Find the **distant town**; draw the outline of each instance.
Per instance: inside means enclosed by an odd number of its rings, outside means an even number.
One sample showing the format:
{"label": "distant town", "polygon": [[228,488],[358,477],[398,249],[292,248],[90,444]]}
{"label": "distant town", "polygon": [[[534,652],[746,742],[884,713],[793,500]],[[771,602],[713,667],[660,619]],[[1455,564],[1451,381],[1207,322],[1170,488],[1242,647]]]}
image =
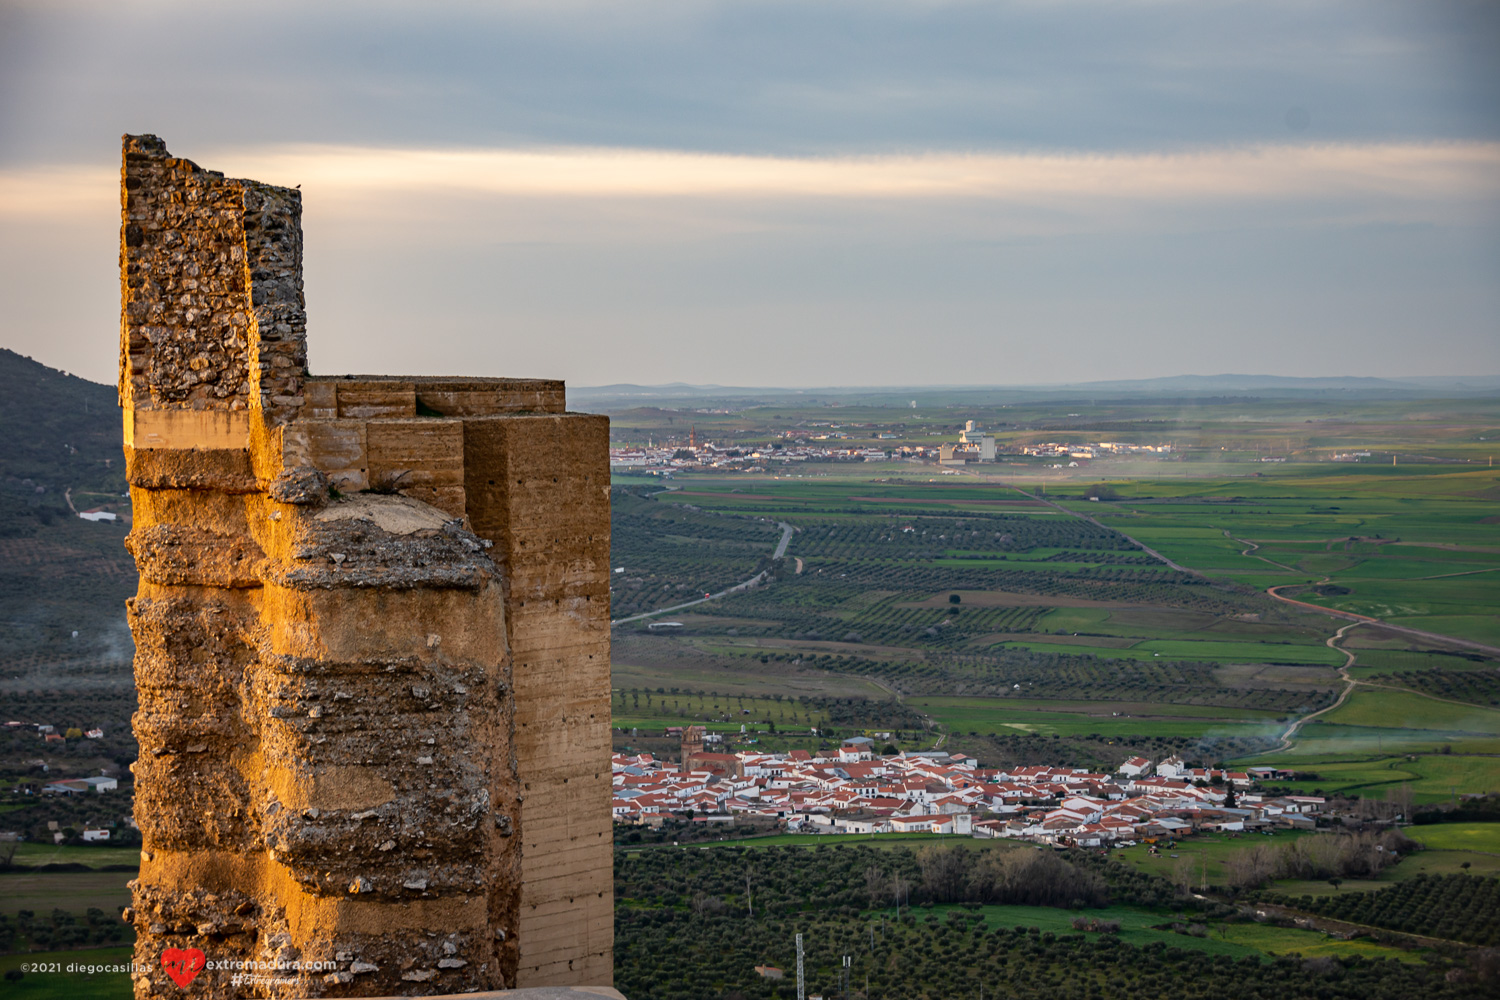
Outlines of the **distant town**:
{"label": "distant town", "polygon": [[614,471],[640,470],[655,474],[669,474],[676,469],[707,469],[764,473],[771,466],[805,462],[828,462],[909,461],[951,467],[1002,461],[1005,457],[1057,459],[1057,467],[1079,467],[1080,463],[1111,456],[1170,456],[1175,449],[1171,443],[1139,444],[1116,441],[1042,442],[1002,447],[994,436],[977,427],[970,419],[956,440],[937,444],[845,445],[830,442],[847,441],[854,437],[896,441],[900,434],[884,431],[871,435],[867,427],[852,434],[839,426],[783,432],[783,437],[760,446],[721,445],[709,440],[699,441],[696,429],[690,430],[687,440],[643,447],[610,449],[610,465]]}
{"label": "distant town", "polygon": [[788,832],[839,834],[932,833],[987,838],[1008,838],[1061,846],[1095,847],[1126,846],[1209,831],[1247,832],[1313,828],[1327,801],[1321,796],[1260,794],[1257,783],[1283,776],[1273,767],[1234,771],[1188,766],[1176,755],[1157,761],[1133,756],[1111,774],[1046,765],[982,769],[972,756],[939,750],[878,753],[877,742],[891,734],[850,737],[836,751],[744,752],[722,753],[707,749],[715,738],[696,725],[682,729],[682,762],[666,762],[648,753],[613,755],[613,816],[616,823],[655,826],[682,816],[696,824],[732,824],[759,820]]}

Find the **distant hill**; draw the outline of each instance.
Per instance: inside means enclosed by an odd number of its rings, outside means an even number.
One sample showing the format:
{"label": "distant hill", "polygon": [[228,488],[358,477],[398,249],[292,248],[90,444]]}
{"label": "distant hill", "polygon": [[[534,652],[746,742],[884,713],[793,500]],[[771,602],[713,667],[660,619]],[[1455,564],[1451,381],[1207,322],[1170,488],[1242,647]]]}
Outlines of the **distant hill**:
{"label": "distant hill", "polygon": [[[18,679],[41,664],[128,659],[131,648],[122,603],[136,588],[136,570],[122,543],[130,521],[121,440],[121,419],[114,388],[66,374],[9,350],[0,349],[0,544],[0,676]],[[70,496],[78,510],[104,507],[119,514],[116,523],[92,523],[79,519],[67,505]]]}
{"label": "distant hill", "polygon": [[64,489],[95,489],[120,494],[126,490],[121,447],[121,419],[115,387],[98,384],[48,367],[7,349],[0,349],[0,438],[0,483],[9,488],[12,480],[29,479],[60,497]]}
{"label": "distant hill", "polygon": [[1229,374],[1207,376],[1184,375],[1132,380],[1101,381],[1080,384],[1068,388],[1156,392],[1257,392],[1262,394],[1279,390],[1290,390],[1299,392],[1332,390],[1368,394],[1433,395],[1456,390],[1464,394],[1475,392],[1492,392],[1500,388],[1500,376],[1459,377],[1453,376],[1395,379],[1345,376],[1321,377]]}
{"label": "distant hill", "polygon": [[601,386],[568,386],[570,404],[608,410],[646,406],[715,406],[839,400],[841,404],[902,405],[915,398],[925,407],[1079,398],[1105,393],[1120,397],[1172,395],[1187,398],[1214,396],[1262,397],[1425,398],[1484,396],[1500,393],[1500,376],[1428,376],[1396,379],[1346,376],[1308,377],[1246,374],[1180,375],[1154,378],[1037,385],[826,386],[804,388],[671,384],[643,385],[624,383]]}

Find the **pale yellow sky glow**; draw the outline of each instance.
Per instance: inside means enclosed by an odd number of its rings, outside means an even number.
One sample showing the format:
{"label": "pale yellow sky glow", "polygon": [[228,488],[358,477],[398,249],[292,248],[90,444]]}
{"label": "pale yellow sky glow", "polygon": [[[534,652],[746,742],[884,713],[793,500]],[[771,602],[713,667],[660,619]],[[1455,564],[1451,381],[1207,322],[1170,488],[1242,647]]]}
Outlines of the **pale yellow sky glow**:
{"label": "pale yellow sky glow", "polygon": [[[334,200],[407,192],[513,197],[689,199],[969,199],[1021,202],[1066,200],[1172,203],[1372,196],[1432,203],[1494,198],[1500,191],[1500,143],[1258,146],[1175,155],[1013,155],[938,153],[915,156],[799,159],[585,148],[538,150],[407,150],[341,146],[305,146],[271,149],[223,149],[199,158],[230,173],[288,185]],[[7,215],[91,211],[115,197],[108,170],[69,167],[0,173],[0,211]]]}

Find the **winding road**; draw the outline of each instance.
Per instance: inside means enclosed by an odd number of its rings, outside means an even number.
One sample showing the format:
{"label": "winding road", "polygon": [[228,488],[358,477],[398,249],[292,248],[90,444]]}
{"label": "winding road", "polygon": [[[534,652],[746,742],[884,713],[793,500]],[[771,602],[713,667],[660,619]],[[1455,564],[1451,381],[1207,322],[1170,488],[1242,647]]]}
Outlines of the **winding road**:
{"label": "winding road", "polygon": [[[763,571],[749,579],[716,593],[709,594],[702,598],[611,621],[611,627],[681,610],[745,591],[764,582],[768,575],[768,571]],[[777,522],[783,532],[772,556],[773,560],[783,558],[794,531],[793,526],[785,522]]]}
{"label": "winding road", "polygon": [[[1473,650],[1500,658],[1500,648],[1474,641],[1389,623],[1377,618],[1333,609],[1283,596],[1278,591],[1289,587],[1306,585],[1299,583],[1268,587],[1265,593],[1274,600],[1303,610],[1316,612],[1348,622],[1324,643],[1344,654],[1346,661],[1339,671],[1344,687],[1333,704],[1294,720],[1282,735],[1279,745],[1263,753],[1281,752],[1290,748],[1296,735],[1305,724],[1340,707],[1358,686],[1381,687],[1387,686],[1356,680],[1347,671],[1355,662],[1355,654],[1339,645],[1347,631],[1359,625],[1367,625],[1423,640]],[[1115,527],[1105,525],[1093,518],[1037,495],[1029,493],[1014,484],[1002,484],[1031,499],[1100,527],[1122,535],[1142,550],[1174,570],[1206,578],[1203,573],[1178,564]],[[1255,553],[1260,544],[1233,536],[1230,531],[1221,529],[1226,537],[1246,546],[1241,554],[1287,570],[1293,569]],[[1461,705],[1466,703],[1392,687],[1418,697]]]}
{"label": "winding road", "polygon": [[1289,749],[1296,734],[1303,725],[1315,718],[1338,708],[1343,704],[1359,683],[1349,675],[1348,669],[1355,664],[1356,657],[1354,653],[1338,645],[1347,631],[1366,622],[1352,622],[1343,626],[1332,636],[1325,640],[1325,645],[1342,653],[1345,657],[1345,662],[1339,669],[1339,674],[1345,685],[1336,700],[1330,705],[1306,715],[1292,722],[1281,738],[1280,744],[1266,753],[1280,752]]}
{"label": "winding road", "polygon": [[[1377,626],[1384,630],[1416,637],[1431,642],[1436,642],[1475,650],[1491,656],[1500,656],[1500,648],[1460,638],[1389,623],[1377,618],[1329,608],[1283,596],[1277,591],[1294,586],[1303,586],[1303,584],[1284,584],[1267,588],[1266,593],[1276,601],[1359,624],[1368,624]],[[1321,583],[1327,583],[1329,578],[1325,577]]]}

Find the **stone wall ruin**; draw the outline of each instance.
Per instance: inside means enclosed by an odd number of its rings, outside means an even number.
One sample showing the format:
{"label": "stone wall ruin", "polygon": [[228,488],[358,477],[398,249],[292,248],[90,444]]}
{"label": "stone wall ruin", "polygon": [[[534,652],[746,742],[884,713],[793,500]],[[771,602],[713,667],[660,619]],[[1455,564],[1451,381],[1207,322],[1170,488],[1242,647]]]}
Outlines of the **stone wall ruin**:
{"label": "stone wall ruin", "polygon": [[[299,191],[230,178],[172,156],[156,136],[125,136],[122,173],[120,397],[135,523],[128,541],[141,575],[128,611],[137,646],[136,817],[145,842],[128,918],[136,928],[137,998],[182,995],[161,966],[163,951],[201,949],[210,965],[191,984],[197,997],[428,994],[543,985],[608,985],[612,977],[612,861],[610,840],[607,419],[567,412],[561,381],[467,378],[318,377],[307,374]],[[259,982],[234,981],[236,962],[282,965]]]}

